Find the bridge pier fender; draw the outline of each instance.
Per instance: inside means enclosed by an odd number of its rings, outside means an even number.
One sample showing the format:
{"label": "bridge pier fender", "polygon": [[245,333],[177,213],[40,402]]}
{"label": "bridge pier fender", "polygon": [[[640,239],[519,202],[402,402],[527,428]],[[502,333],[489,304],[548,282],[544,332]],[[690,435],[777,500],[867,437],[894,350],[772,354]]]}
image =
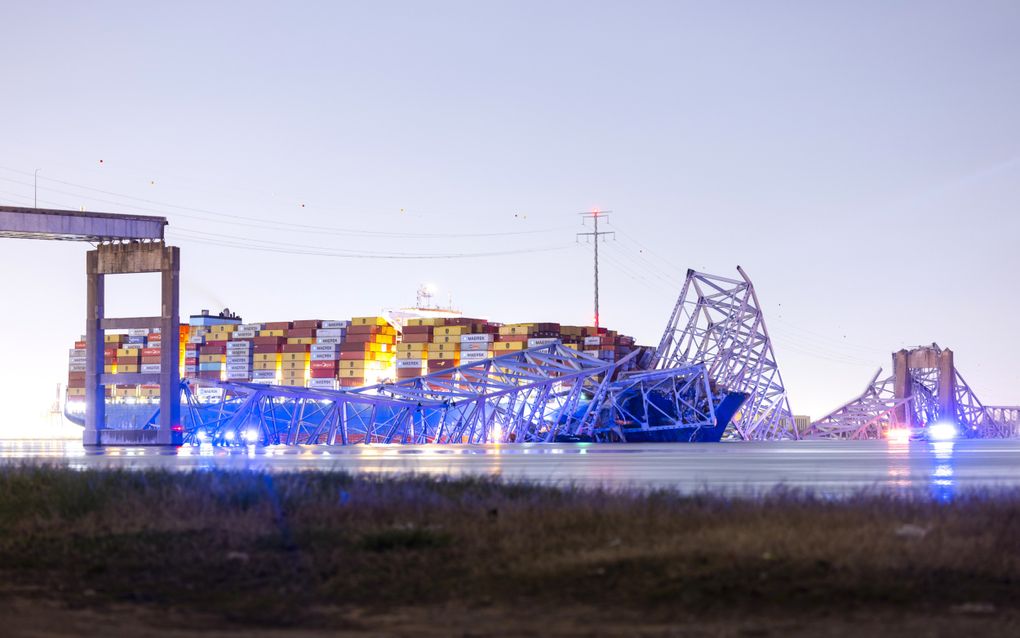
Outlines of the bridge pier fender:
{"label": "bridge pier fender", "polygon": [[[179,248],[167,246],[161,242],[129,242],[116,244],[102,244],[86,254],[87,296],[86,325],[86,420],[83,442],[87,447],[108,444],[178,445],[182,442],[180,400],[179,347]],[[160,373],[112,375],[104,373],[105,330],[124,328],[159,328],[161,335]],[[161,273],[161,312],[157,317],[105,318],[105,276],[116,274],[153,273]],[[107,422],[105,406],[105,387],[119,381],[126,383],[158,383],[160,387],[159,419],[155,429],[131,430]]]}

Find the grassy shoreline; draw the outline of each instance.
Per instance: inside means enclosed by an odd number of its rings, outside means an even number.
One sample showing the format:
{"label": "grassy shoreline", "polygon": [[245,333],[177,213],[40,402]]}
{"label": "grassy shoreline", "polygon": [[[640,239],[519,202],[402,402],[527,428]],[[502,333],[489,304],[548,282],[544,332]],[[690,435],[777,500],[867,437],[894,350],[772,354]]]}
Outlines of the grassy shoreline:
{"label": "grassy shoreline", "polygon": [[993,628],[1015,628],[1020,565],[1020,491],[973,493],[948,502],[870,493],[832,501],[795,491],[774,491],[755,499],[676,494],[663,491],[622,492],[508,483],[486,478],[372,477],[316,473],[176,472],[7,467],[0,470],[0,605],[25,600],[96,612],[131,607],[184,630],[200,617],[203,627],[370,631],[396,610],[438,618],[504,618],[479,636],[507,627],[509,617],[581,610],[596,635],[627,619],[661,625],[797,618],[845,620],[854,614],[895,619],[973,618]]}

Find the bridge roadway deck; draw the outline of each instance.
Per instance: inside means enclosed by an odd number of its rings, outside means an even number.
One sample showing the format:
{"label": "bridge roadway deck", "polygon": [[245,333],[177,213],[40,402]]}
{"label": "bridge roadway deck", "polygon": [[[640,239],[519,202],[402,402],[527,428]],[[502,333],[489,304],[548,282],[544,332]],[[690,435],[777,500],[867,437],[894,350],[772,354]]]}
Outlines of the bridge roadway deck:
{"label": "bridge roadway deck", "polygon": [[431,475],[497,475],[506,479],[617,488],[668,488],[683,491],[741,492],[766,490],[781,486],[807,489],[826,494],[845,495],[864,489],[885,489],[903,492],[912,491],[937,498],[949,498],[961,491],[997,487],[1020,488],[1020,440],[979,440],[950,443],[895,443],[880,441],[822,441],[701,444],[549,444],[465,446],[424,446],[282,447],[241,449],[199,448],[112,448],[88,453],[78,442],[0,441],[0,463],[56,464],[76,468],[160,468],[178,471],[220,468],[277,471],[343,471],[380,474],[417,473]]}

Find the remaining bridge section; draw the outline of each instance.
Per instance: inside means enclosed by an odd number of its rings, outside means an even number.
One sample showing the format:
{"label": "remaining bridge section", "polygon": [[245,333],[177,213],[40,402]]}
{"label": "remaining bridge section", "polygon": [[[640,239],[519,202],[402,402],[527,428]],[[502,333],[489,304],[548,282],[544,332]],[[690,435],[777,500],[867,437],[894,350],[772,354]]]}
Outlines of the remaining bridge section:
{"label": "remaining bridge section", "polygon": [[127,215],[104,213],[0,206],[0,237],[26,239],[98,242],[111,241],[163,241],[167,221],[165,217]]}
{"label": "remaining bridge section", "polygon": [[[86,255],[87,281],[86,363],[85,377],[86,399],[86,424],[84,439],[86,446],[110,443],[170,444],[180,441],[179,342],[179,249],[163,245],[164,231],[168,221],[163,217],[0,206],[0,238],[89,242],[100,244]],[[119,374],[116,379],[104,373],[104,330],[124,328],[144,328],[161,331],[162,343],[160,372],[155,374]],[[157,272],[162,273],[162,307],[158,316],[135,318],[106,318],[104,313],[105,297],[105,279],[106,275]],[[161,388],[160,410],[158,427],[133,430],[106,428],[105,385],[116,383],[158,383]]]}

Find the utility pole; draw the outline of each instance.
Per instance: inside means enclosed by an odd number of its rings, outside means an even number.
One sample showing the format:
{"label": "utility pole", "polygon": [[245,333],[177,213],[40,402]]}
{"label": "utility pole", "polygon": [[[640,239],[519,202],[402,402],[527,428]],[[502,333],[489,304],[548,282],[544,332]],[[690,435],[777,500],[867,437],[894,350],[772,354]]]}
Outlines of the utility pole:
{"label": "utility pole", "polygon": [[587,241],[594,241],[594,325],[597,330],[599,326],[599,261],[598,246],[600,237],[611,235],[615,238],[615,232],[611,231],[599,231],[599,219],[606,218],[611,211],[601,211],[596,208],[589,212],[581,213],[583,225],[589,219],[593,220],[594,228],[592,232],[587,232],[577,233],[578,242],[581,237],[585,237]]}

